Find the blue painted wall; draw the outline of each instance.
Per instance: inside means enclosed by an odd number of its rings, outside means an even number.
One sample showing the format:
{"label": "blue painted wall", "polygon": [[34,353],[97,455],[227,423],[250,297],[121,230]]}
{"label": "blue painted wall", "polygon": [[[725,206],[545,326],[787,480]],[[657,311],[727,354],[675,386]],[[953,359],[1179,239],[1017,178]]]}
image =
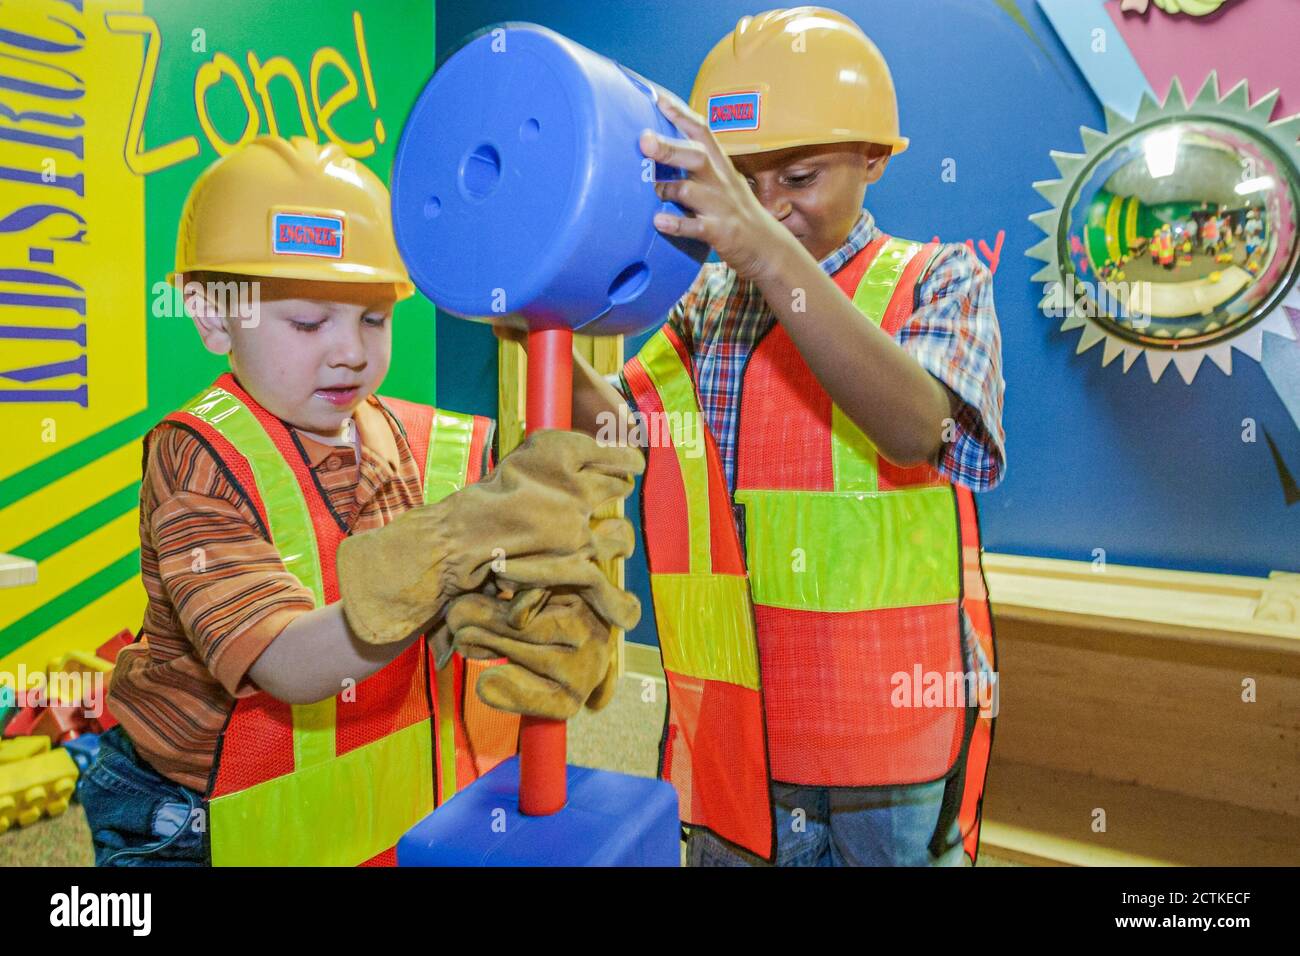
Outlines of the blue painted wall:
{"label": "blue painted wall", "polygon": [[[867,195],[867,204],[886,231],[917,239],[993,241],[999,229],[1006,232],[994,289],[1003,336],[1009,469],[1003,486],[981,498],[985,547],[992,551],[1086,560],[1103,547],[1110,562],[1262,576],[1272,569],[1300,570],[1300,504],[1288,507],[1262,431],[1268,430],[1300,477],[1300,436],[1257,363],[1237,353],[1231,378],[1207,362],[1189,388],[1172,368],[1154,385],[1141,362],[1125,375],[1118,360],[1103,370],[1098,347],[1084,356],[1073,355],[1078,333],[1063,334],[1035,308],[1040,294],[1029,278],[1041,264],[1023,255],[1042,235],[1026,218],[1046,206],[1031,182],[1058,177],[1049,150],[1081,151],[1078,126],[1103,127],[1101,109],[1034,2],[1017,0],[1032,37],[992,0],[841,0],[835,5],[862,25],[889,59],[898,89],[903,130],[913,143]],[[532,0],[437,3],[437,49],[443,57],[469,32],[505,19],[539,22],[623,63],[687,97],[699,62],[740,16],[768,6],[734,0],[658,0],[650,4]],[[443,317],[438,329],[438,400],[449,407],[494,415],[496,400],[495,344],[489,329]],[[629,579],[649,606],[641,555],[629,564]],[[1251,445],[1240,440],[1245,417],[1259,423],[1259,440]],[[631,638],[654,642],[650,615]],[[944,160],[956,160],[956,182],[941,181]]]}

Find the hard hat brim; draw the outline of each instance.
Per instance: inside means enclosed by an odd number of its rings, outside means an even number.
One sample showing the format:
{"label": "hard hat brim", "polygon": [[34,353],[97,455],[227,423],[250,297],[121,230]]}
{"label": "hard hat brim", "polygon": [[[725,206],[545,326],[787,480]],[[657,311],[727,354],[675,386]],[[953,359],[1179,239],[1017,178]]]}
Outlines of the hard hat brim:
{"label": "hard hat brim", "polygon": [[842,137],[834,136],[811,136],[793,138],[758,144],[744,144],[728,145],[724,140],[718,140],[727,156],[741,156],[807,146],[864,142],[890,146],[890,156],[896,156],[906,151],[910,143],[910,139],[906,137],[883,141],[855,136]]}
{"label": "hard hat brim", "polygon": [[166,282],[177,287],[177,276],[200,272],[220,273],[269,279],[294,279],[306,281],[377,285],[393,285],[397,302],[412,297],[416,290],[408,276],[347,263],[331,263],[328,272],[315,263],[304,263],[300,266],[277,264],[272,268],[265,263],[252,262],[198,264],[167,273]]}

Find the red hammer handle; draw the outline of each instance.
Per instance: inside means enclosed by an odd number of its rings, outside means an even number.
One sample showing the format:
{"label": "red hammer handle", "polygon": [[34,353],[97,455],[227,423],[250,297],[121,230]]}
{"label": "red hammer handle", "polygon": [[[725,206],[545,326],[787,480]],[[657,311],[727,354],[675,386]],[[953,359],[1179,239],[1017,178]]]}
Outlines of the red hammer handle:
{"label": "red hammer handle", "polygon": [[[529,333],[526,414],[526,430],[528,434],[540,429],[570,430],[572,423],[572,331],[567,328],[534,330]],[[534,816],[550,815],[562,809],[566,801],[566,722],[524,716],[520,730],[520,774],[519,805],[522,813]]]}

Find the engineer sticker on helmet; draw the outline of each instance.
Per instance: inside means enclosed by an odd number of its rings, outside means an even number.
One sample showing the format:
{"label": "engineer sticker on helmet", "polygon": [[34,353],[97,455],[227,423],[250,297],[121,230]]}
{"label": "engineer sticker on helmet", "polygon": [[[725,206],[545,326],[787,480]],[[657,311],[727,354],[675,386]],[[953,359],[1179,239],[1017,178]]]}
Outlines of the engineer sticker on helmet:
{"label": "engineer sticker on helmet", "polygon": [[272,225],[272,246],[274,254],[322,256],[341,259],[343,252],[343,236],[344,224],[342,218],[283,213],[274,213]]}
{"label": "engineer sticker on helmet", "polygon": [[710,129],[714,131],[755,130],[759,128],[760,116],[760,93],[755,91],[718,94],[708,98],[708,119]]}

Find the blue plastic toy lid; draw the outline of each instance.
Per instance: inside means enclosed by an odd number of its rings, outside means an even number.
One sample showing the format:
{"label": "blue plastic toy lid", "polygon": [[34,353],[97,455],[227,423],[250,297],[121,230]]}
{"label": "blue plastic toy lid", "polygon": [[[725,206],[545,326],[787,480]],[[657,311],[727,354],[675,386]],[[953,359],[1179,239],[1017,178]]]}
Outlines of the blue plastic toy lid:
{"label": "blue plastic toy lid", "polygon": [[531,300],[565,257],[565,225],[575,204],[575,191],[591,173],[585,160],[592,152],[586,140],[598,125],[590,92],[579,67],[556,49],[565,39],[540,28],[498,28],[471,41],[443,64],[415,104],[399,145],[393,173],[394,227],[414,283],[431,299],[454,312],[468,316],[489,314],[494,290],[506,290],[517,303]]}

